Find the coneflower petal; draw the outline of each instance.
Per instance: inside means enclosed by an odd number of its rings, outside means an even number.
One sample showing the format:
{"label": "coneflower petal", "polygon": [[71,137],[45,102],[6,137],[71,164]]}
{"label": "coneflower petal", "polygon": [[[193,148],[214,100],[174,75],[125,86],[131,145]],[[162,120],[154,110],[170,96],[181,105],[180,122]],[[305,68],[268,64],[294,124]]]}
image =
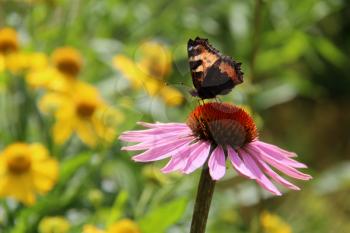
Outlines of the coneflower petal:
{"label": "coneflower petal", "polygon": [[199,142],[199,143],[198,147],[193,150],[188,157],[186,166],[182,171],[186,174],[192,173],[195,170],[203,165],[206,161],[209,155],[210,149],[210,143],[206,142]]}
{"label": "coneflower petal", "polygon": [[265,153],[258,153],[250,148],[250,147],[245,148],[251,153],[253,154],[255,153],[262,157],[260,158],[262,159],[266,162],[282,172],[287,175],[294,178],[304,180],[308,180],[312,178],[310,175],[306,174],[303,173],[292,167],[290,167],[278,161]]}
{"label": "coneflower petal", "polygon": [[122,147],[121,150],[134,151],[142,150],[146,150],[154,147],[168,144],[173,141],[176,140],[183,138],[188,138],[189,140],[193,140],[193,138],[192,136],[184,135],[179,135],[178,134],[179,138],[173,137],[175,136],[170,136],[158,137],[150,138],[150,140],[144,141],[144,142],[129,146]]}
{"label": "coneflower petal", "polygon": [[189,135],[192,133],[187,129],[178,130],[174,129],[176,130],[168,130],[164,132],[151,132],[153,133],[139,131],[137,132],[129,131],[122,133],[119,139],[123,141],[130,142],[140,142],[151,141],[155,139],[161,139],[165,137],[172,137],[176,138],[182,135]]}
{"label": "coneflower petal", "polygon": [[247,168],[247,167],[238,154],[234,149],[229,146],[227,148],[228,153],[228,157],[229,157],[233,166],[238,173],[247,177],[251,179],[254,179],[255,177],[250,169]]}
{"label": "coneflower petal", "polygon": [[183,170],[185,167],[187,163],[187,159],[190,153],[198,147],[199,142],[194,143],[189,145],[186,145],[177,149],[176,151],[172,152],[171,151],[172,156],[168,163],[160,170],[164,173],[167,173],[179,170]]}
{"label": "coneflower petal", "polygon": [[297,155],[296,153],[285,150],[277,146],[264,142],[257,140],[252,142],[252,143],[256,144],[261,149],[272,150],[277,151],[288,157],[297,157]]}
{"label": "coneflower petal", "polygon": [[274,185],[264,174],[261,170],[258,165],[254,159],[250,154],[246,152],[242,149],[241,149],[237,151],[239,152],[238,153],[242,158],[247,167],[253,174],[257,183],[265,189],[276,195],[282,195],[281,193]]}
{"label": "coneflower petal", "polygon": [[131,158],[135,161],[144,162],[155,161],[163,159],[171,156],[171,152],[176,149],[191,142],[191,140],[187,138],[182,138],[184,139],[175,139],[168,144],[157,146],[154,147],[140,154],[134,156]]}
{"label": "coneflower petal", "polygon": [[250,143],[246,146],[259,153],[263,153],[262,154],[270,157],[281,163],[285,164],[291,167],[300,168],[306,168],[308,167],[304,164],[290,158],[289,155],[293,152],[283,152],[277,147],[270,147],[262,146],[259,141],[255,141],[255,142]]}
{"label": "coneflower petal", "polygon": [[217,146],[212,153],[210,157],[208,162],[209,170],[211,176],[213,180],[218,180],[222,178],[225,174],[226,168],[226,163],[225,154],[221,146]]}
{"label": "coneflower petal", "polygon": [[282,177],[270,168],[271,167],[267,164],[256,155],[254,153],[253,155],[258,163],[265,173],[271,177],[274,180],[278,183],[282,185],[287,188],[294,190],[300,190],[300,188],[293,184],[288,181]]}

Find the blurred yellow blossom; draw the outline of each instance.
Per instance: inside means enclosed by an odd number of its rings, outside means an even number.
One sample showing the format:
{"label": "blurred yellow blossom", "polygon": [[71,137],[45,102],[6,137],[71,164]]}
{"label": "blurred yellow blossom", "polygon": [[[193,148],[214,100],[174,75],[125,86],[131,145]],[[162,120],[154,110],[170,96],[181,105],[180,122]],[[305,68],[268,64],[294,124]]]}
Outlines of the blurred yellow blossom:
{"label": "blurred yellow blossom", "polygon": [[43,145],[38,144],[14,143],[5,148],[0,154],[0,197],[5,197],[7,196],[12,197],[28,205],[35,203],[35,193],[44,194],[51,190],[58,178],[58,164],[56,160],[50,157],[47,150]]}
{"label": "blurred yellow blossom", "polygon": [[39,232],[42,233],[66,233],[68,232],[70,228],[70,224],[69,222],[66,218],[57,216],[55,217],[46,217],[41,220],[39,224]]}
{"label": "blurred yellow blossom", "polygon": [[73,78],[74,78],[78,75],[81,70],[82,64],[83,63],[82,58],[78,50],[74,48],[70,47],[60,47],[62,48],[58,48],[53,52],[52,56],[52,60],[53,64],[60,72],[68,77]]}
{"label": "blurred yellow blossom", "polygon": [[5,59],[1,54],[0,56],[0,73],[4,71],[5,69]]}
{"label": "blurred yellow blossom", "polygon": [[122,113],[108,105],[104,101],[95,87],[86,83],[80,82],[70,94],[54,93],[56,92],[49,92],[43,96],[40,102],[40,109],[45,112],[53,112],[56,121],[53,127],[53,133],[54,139],[57,144],[63,144],[75,132],[83,142],[91,147],[95,147],[100,143],[106,142],[110,143],[115,139],[116,133],[116,127],[123,119]]}
{"label": "blurred yellow blossom", "polygon": [[113,64],[131,83],[135,89],[140,89],[144,88],[147,93],[151,96],[159,96],[169,105],[180,105],[183,101],[183,95],[178,90],[167,85],[165,81],[171,71],[172,60],[170,51],[166,47],[159,43],[153,42],[145,42],[140,47],[140,59],[136,62],[125,56],[120,54],[116,55],[113,59]]}
{"label": "blurred yellow blossom", "polygon": [[66,79],[58,70],[52,67],[48,66],[46,68],[40,69],[31,70],[26,76],[26,80],[29,86],[35,89],[38,88],[43,88],[52,91],[66,92],[66,91],[70,90],[71,85],[71,82]]}
{"label": "blurred yellow blossom", "polygon": [[141,233],[138,226],[137,225],[134,221],[127,219],[122,219],[108,227],[107,233]]}
{"label": "blurred yellow blossom", "polygon": [[[63,47],[55,49],[51,56],[52,65],[46,62],[46,66],[42,65],[39,69],[31,69],[28,73],[26,77],[27,83],[33,88],[43,88],[52,91],[65,92],[69,92],[75,89],[73,88],[78,82],[76,78],[79,73],[81,69],[82,63],[82,58],[78,50],[70,47]],[[38,64],[38,56],[36,60],[37,60],[36,64]]]}
{"label": "blurred yellow blossom", "polygon": [[277,215],[265,211],[261,214],[260,219],[260,220],[263,230],[264,233],[292,233],[292,229],[288,223],[287,223],[281,218]]}
{"label": "blurred yellow blossom", "polygon": [[141,233],[141,232],[137,224],[133,221],[129,219],[123,219],[116,222],[109,226],[107,230],[102,230],[91,225],[85,225],[83,231],[83,233]]}
{"label": "blurred yellow blossom", "polygon": [[26,71],[32,72],[43,69],[47,67],[48,61],[47,56],[43,53],[37,52],[31,53],[19,52],[15,52],[17,53],[12,53],[7,55],[5,58],[5,68],[7,69],[13,73],[17,74]]}
{"label": "blurred yellow blossom", "polygon": [[81,233],[105,233],[105,231],[98,228],[92,225],[88,224],[89,225],[84,225],[83,230],[83,232]]}
{"label": "blurred yellow blossom", "polygon": [[6,27],[1,29],[0,30],[0,54],[6,54],[15,52],[18,50],[19,46],[17,35],[17,33],[14,29]]}

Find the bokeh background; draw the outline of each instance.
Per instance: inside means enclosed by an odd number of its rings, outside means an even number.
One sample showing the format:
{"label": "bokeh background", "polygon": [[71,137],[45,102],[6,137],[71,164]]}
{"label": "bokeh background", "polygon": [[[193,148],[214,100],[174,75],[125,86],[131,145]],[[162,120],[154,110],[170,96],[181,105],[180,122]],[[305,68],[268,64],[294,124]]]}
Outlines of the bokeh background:
{"label": "bokeh background", "polygon": [[[209,233],[292,233],[350,233],[350,161],[350,64],[350,2],[345,0],[294,0],[202,1],[195,0],[185,1],[49,0],[0,0],[0,232],[8,233],[37,232],[46,233],[93,232],[124,233],[127,228],[132,233],[188,233],[199,172],[186,176],[178,174],[163,175],[158,170],[165,163],[138,164],[131,161],[132,154],[121,151],[122,143],[116,139],[122,131],[138,128],[136,121],[184,122],[189,112],[199,103],[188,92],[192,87],[187,58],[187,40],[198,36],[206,38],[219,50],[243,63],[244,82],[220,100],[243,106],[255,117],[260,133],[260,139],[298,153],[300,160],[310,167],[306,170],[315,178],[308,182],[297,182],[302,191],[286,191],[282,197],[273,197],[261,190],[254,182],[241,178],[230,167],[224,179],[217,183],[208,223]],[[45,163],[22,158],[40,152],[45,159]],[[18,175],[6,175],[5,166]],[[28,163],[32,164],[30,174],[27,169]]]}

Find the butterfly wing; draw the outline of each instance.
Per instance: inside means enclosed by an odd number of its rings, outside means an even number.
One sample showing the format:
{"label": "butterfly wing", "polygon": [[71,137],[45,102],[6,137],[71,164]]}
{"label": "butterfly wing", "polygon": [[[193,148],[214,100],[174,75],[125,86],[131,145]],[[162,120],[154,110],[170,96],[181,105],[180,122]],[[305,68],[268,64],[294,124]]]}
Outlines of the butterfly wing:
{"label": "butterfly wing", "polygon": [[197,91],[201,87],[208,70],[208,68],[212,66],[219,58],[217,51],[210,45],[206,39],[201,39],[197,37],[195,40],[188,40],[188,54],[189,62],[192,78],[193,83]]}
{"label": "butterfly wing", "polygon": [[213,98],[217,95],[222,94],[220,95],[226,94],[231,91],[234,86],[243,82],[243,73],[240,69],[240,63],[237,63],[227,56],[224,56],[217,50],[209,44],[207,39],[201,39],[197,37],[195,40],[188,40],[188,55],[193,84],[196,89],[196,95],[203,99],[209,98]]}

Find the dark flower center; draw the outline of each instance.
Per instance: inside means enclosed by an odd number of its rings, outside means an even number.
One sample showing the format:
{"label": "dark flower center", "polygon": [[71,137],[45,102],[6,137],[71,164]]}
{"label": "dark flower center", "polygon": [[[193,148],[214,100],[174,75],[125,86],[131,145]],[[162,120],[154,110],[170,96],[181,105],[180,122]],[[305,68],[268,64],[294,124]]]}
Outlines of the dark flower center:
{"label": "dark flower center", "polygon": [[26,155],[22,154],[17,154],[7,161],[8,169],[9,170],[11,174],[18,175],[22,174],[28,171],[30,171],[29,170],[31,166],[31,162],[29,158]]}
{"label": "dark flower center", "polygon": [[16,44],[11,41],[1,41],[0,44],[0,54],[6,54],[17,51],[18,47],[17,48],[17,44]]}
{"label": "dark flower center", "polygon": [[206,140],[218,145],[229,145],[235,148],[241,147],[257,138],[258,133],[254,122],[250,115],[241,108],[227,103],[208,103],[199,106],[188,116],[187,124],[191,129],[194,135],[202,140]]}
{"label": "dark flower center", "polygon": [[56,66],[59,71],[71,77],[75,77],[79,74],[80,70],[80,63],[79,65],[76,61],[69,59],[65,59],[67,60],[62,60],[57,63]]}
{"label": "dark flower center", "polygon": [[95,111],[96,107],[96,105],[92,103],[84,102],[82,102],[77,105],[76,110],[77,115],[82,118],[88,118],[92,116]]}

